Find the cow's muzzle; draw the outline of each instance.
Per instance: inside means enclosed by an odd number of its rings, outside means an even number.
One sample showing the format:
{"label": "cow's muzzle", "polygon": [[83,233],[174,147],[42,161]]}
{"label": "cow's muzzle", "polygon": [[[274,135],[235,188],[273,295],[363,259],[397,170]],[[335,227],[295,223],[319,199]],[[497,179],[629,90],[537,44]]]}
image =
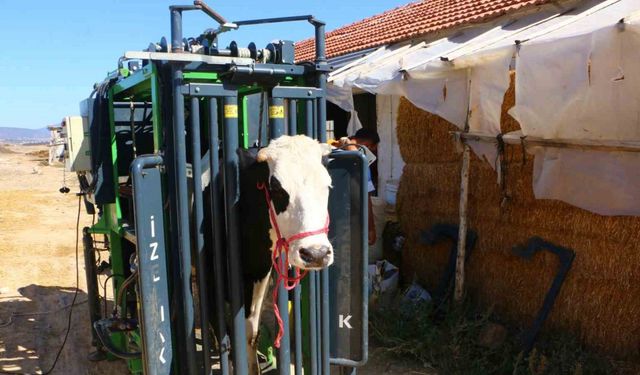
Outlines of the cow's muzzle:
{"label": "cow's muzzle", "polygon": [[300,259],[304,262],[304,269],[320,269],[328,266],[333,263],[333,251],[331,246],[319,245],[321,246],[311,246],[298,249]]}

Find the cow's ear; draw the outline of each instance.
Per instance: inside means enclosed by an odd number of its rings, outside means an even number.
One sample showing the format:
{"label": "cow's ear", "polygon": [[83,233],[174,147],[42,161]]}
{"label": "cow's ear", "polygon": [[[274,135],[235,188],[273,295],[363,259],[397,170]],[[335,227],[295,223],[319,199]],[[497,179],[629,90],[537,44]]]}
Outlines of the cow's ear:
{"label": "cow's ear", "polygon": [[237,152],[239,157],[240,168],[245,169],[249,167],[255,163],[257,158],[256,159],[256,155],[258,151],[258,149],[252,148],[250,149],[238,148]]}
{"label": "cow's ear", "polygon": [[258,151],[256,160],[259,162],[265,162],[271,159],[272,159],[272,150],[267,147],[268,148],[263,148]]}

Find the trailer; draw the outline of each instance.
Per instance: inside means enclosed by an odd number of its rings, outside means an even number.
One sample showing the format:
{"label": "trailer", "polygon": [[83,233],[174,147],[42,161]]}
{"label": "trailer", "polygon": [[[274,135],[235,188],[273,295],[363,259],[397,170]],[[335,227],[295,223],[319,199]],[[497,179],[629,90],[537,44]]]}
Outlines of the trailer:
{"label": "trailer", "polygon": [[[302,16],[229,22],[204,3],[196,0],[192,5],[170,7],[171,37],[149,45],[146,50],[126,52],[118,61],[117,69],[108,75],[81,104],[81,118],[69,118],[66,130],[69,166],[78,175],[87,213],[95,217],[95,225],[84,228],[83,239],[93,350],[90,355],[91,360],[125,359],[132,374],[248,374],[245,328],[246,301],[242,293],[241,276],[244,262],[238,251],[240,242],[238,212],[239,149],[260,148],[282,135],[304,134],[326,144],[326,77],[330,70],[325,57],[325,24],[311,16]],[[329,237],[335,253],[334,265],[319,271],[312,271],[290,293],[280,281],[277,304],[282,319],[283,338],[277,351],[268,340],[262,340],[261,353],[275,353],[272,363],[278,374],[327,374],[337,371],[350,374],[367,361],[367,163],[362,153],[354,151],[334,151],[326,164],[333,183],[329,198]],[[239,28],[281,22],[307,22],[315,29],[316,51],[315,61],[295,63],[293,41],[277,40],[260,49],[253,43],[245,48],[232,41],[226,49],[219,46],[221,37]],[[193,38],[182,38],[183,16],[190,11],[203,11],[220,25]],[[201,190],[204,169],[209,171],[210,198]],[[206,214],[211,218],[211,228],[202,229]],[[106,286],[112,287],[113,302],[107,299]],[[208,197],[214,204],[202,205]]]}

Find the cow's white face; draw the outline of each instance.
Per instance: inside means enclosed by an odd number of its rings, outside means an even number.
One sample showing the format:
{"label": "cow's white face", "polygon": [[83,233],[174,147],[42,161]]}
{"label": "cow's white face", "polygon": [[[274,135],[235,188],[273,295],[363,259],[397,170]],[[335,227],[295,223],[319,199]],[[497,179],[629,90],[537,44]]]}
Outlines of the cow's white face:
{"label": "cow's white face", "polygon": [[[331,179],[322,161],[331,151],[331,146],[320,143],[306,136],[282,136],[270,142],[269,146],[259,151],[257,158],[258,162],[267,162],[269,167],[269,177],[268,184],[273,206],[276,212],[276,220],[282,236],[289,238],[300,233],[316,231],[325,227],[328,216],[328,201]],[[288,264],[303,269],[320,269],[333,264],[333,249],[325,232],[293,241],[290,246]],[[277,239],[272,228],[271,235],[274,244]]]}

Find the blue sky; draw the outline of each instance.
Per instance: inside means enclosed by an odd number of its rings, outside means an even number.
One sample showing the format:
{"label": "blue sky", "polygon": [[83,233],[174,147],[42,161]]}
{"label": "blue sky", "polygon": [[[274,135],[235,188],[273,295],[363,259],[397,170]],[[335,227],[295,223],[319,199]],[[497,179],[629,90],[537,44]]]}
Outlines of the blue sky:
{"label": "blue sky", "polygon": [[[169,38],[169,4],[190,4],[190,0],[159,1],[145,0],[117,0],[83,1],[73,0],[28,2],[15,0],[0,0],[0,122],[0,126],[11,126],[27,128],[38,128],[57,123],[66,115],[78,113],[78,102],[90,94],[93,83],[101,81],[108,72],[115,69],[118,57],[128,50],[143,50],[151,42],[158,42],[163,35]],[[241,1],[236,0],[217,3],[211,0],[207,3],[230,21],[248,19],[309,14],[327,22],[327,31],[409,2],[409,0],[307,0],[303,1],[281,0],[264,1],[250,0]],[[224,35],[221,44],[226,45],[233,39],[243,46],[254,40],[260,48],[273,39],[299,40],[313,36],[313,29],[308,23],[291,23],[271,26],[255,26]],[[215,26],[214,22],[202,13],[188,12],[185,16],[185,36],[198,36],[204,29]]]}

